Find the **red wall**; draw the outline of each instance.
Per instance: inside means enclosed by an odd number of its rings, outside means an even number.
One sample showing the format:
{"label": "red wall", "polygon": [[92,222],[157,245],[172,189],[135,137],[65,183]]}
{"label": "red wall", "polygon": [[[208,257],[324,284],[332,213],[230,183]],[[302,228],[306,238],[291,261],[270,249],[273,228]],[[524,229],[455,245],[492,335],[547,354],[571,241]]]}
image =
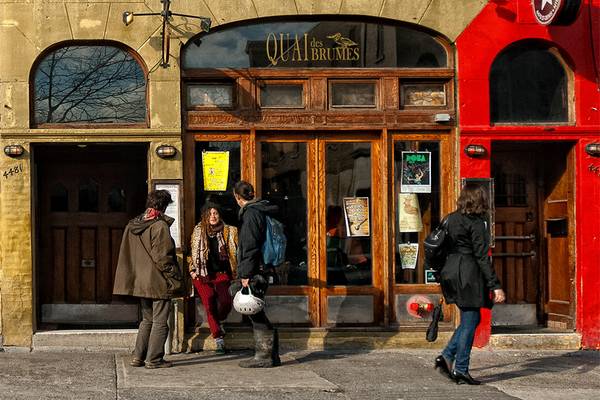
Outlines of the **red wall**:
{"label": "red wall", "polygon": [[[534,19],[530,0],[491,0],[478,16],[457,39],[459,126],[461,136],[461,177],[490,177],[490,153],[492,140],[568,140],[576,142],[577,169],[576,174],[577,290],[577,305],[576,328],[582,335],[584,347],[600,349],[600,174],[590,171],[590,164],[600,166],[600,158],[589,156],[585,151],[585,145],[592,142],[600,142],[600,85],[597,74],[600,67],[600,0],[583,0],[582,9],[576,21],[570,26],[560,27],[539,25]],[[533,38],[548,41],[557,47],[573,73],[575,97],[575,126],[550,126],[496,127],[490,125],[489,74],[492,63],[498,54],[509,45],[520,40]],[[469,158],[462,151],[470,143],[483,144],[489,152],[484,158]],[[596,61],[592,55],[592,36],[594,39]]]}

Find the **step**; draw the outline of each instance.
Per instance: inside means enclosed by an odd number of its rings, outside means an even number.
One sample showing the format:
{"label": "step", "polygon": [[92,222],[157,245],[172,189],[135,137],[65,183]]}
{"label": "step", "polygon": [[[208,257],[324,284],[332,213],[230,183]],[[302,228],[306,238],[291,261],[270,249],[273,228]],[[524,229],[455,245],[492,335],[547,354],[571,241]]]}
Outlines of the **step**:
{"label": "step", "polygon": [[[450,330],[441,331],[435,343],[426,342],[424,330],[402,331],[370,330],[372,329],[358,330],[288,329],[282,328],[280,332],[280,342],[282,350],[385,349],[438,349],[444,346],[452,334]],[[33,335],[33,350],[72,351],[133,351],[137,332],[134,328],[121,330],[71,330],[38,332]],[[581,346],[581,336],[577,333],[529,333],[525,334],[493,334],[486,349],[573,350],[578,350]],[[181,351],[214,350],[214,343],[207,330],[201,329],[195,333],[186,333]],[[229,349],[247,349],[253,347],[253,339],[251,329],[239,329],[228,330],[226,342]]]}

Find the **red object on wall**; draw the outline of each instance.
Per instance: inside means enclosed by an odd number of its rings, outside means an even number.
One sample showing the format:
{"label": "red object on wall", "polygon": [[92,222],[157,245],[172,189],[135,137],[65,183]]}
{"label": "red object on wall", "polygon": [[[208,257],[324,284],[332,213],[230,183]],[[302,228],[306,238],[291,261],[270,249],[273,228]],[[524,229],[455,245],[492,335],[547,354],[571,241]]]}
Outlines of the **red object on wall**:
{"label": "red object on wall", "polygon": [[[600,141],[600,39],[600,0],[583,0],[580,11],[575,21],[567,26],[544,26],[536,23],[530,0],[490,1],[456,41],[457,51],[460,145],[460,176],[469,178],[491,177],[492,141],[500,140],[521,141],[543,141],[566,140],[575,142],[576,172],[575,193],[576,227],[576,331],[582,334],[582,347],[600,349],[600,320],[596,311],[600,308],[600,211],[600,158],[588,155],[585,151],[586,144]],[[491,125],[490,120],[490,94],[489,77],[492,64],[498,55],[511,44],[527,39],[536,39],[547,43],[558,50],[572,72],[575,99],[573,103],[574,123],[546,125]],[[482,145],[489,151],[482,158],[469,157],[463,150],[470,144]]]}

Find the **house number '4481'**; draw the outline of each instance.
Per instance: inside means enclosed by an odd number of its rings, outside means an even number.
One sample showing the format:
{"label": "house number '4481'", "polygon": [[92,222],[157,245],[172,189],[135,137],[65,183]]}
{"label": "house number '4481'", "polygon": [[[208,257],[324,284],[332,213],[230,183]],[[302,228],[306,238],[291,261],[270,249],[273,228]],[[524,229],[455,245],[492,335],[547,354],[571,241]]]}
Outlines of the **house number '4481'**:
{"label": "house number '4481'", "polygon": [[5,179],[9,179],[7,178],[14,176],[12,175],[18,174],[23,172],[23,166],[21,165],[17,165],[13,167],[12,167],[9,169],[4,171],[3,175]]}

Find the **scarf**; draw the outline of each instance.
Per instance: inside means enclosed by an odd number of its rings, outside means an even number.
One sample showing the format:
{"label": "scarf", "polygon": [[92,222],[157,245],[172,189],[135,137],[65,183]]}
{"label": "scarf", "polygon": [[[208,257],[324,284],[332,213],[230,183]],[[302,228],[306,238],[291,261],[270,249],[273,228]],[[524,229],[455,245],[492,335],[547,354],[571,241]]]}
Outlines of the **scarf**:
{"label": "scarf", "polygon": [[162,212],[156,209],[152,208],[147,208],[143,216],[143,219],[146,221],[155,219],[160,217],[164,214]]}
{"label": "scarf", "polygon": [[214,226],[207,224],[207,228],[202,224],[198,224],[194,230],[192,242],[192,260],[194,268],[194,272],[198,275],[202,277],[208,276],[208,271],[207,267],[209,251],[209,247],[208,238],[217,238],[219,251],[218,260],[222,262],[228,261],[229,257],[223,233],[224,227],[223,220],[218,225]]}

